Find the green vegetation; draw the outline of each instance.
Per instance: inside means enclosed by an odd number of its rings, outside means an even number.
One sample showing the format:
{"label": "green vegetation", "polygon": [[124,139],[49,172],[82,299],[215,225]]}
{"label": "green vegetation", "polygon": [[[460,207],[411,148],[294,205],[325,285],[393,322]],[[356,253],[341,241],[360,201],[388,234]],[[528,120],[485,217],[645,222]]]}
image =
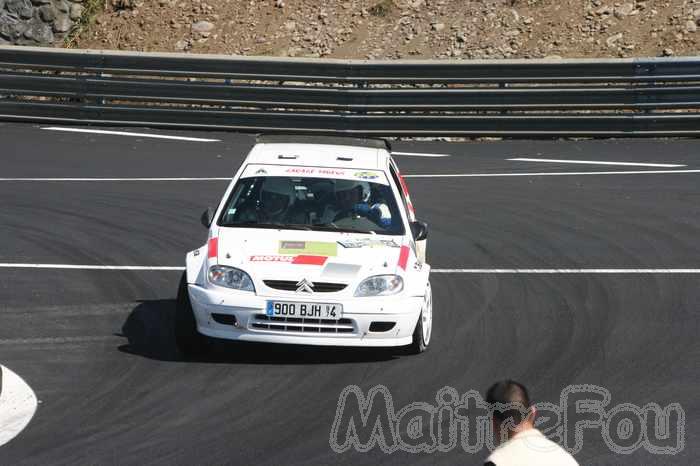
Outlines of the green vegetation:
{"label": "green vegetation", "polygon": [[75,48],[77,39],[84,30],[93,22],[95,17],[104,7],[104,0],[85,0],[83,3],[84,9],[79,19],[67,34],[64,40],[64,48]]}

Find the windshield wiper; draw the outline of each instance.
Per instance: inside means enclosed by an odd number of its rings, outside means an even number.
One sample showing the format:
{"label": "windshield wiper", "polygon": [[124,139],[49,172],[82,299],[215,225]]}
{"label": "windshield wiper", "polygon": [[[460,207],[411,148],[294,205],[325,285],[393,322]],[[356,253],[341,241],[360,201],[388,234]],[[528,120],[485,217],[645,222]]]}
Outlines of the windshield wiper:
{"label": "windshield wiper", "polygon": [[226,227],[233,227],[256,228],[278,229],[301,230],[309,231],[313,229],[309,226],[303,225],[288,224],[276,223],[259,223],[251,221],[235,223],[224,223],[219,226]]}
{"label": "windshield wiper", "polygon": [[333,231],[349,233],[368,234],[373,234],[376,232],[370,231],[359,230],[347,228],[342,228],[332,223],[327,223],[325,224],[313,224],[312,227],[313,230],[324,231]]}
{"label": "windshield wiper", "polygon": [[340,227],[332,223],[306,225],[294,224],[272,223],[259,223],[252,221],[245,221],[247,222],[229,223],[224,223],[219,226],[226,227],[259,228],[264,229],[284,229],[293,230],[316,231],[328,231],[348,233],[367,234],[377,234],[377,232],[373,231],[360,230]]}

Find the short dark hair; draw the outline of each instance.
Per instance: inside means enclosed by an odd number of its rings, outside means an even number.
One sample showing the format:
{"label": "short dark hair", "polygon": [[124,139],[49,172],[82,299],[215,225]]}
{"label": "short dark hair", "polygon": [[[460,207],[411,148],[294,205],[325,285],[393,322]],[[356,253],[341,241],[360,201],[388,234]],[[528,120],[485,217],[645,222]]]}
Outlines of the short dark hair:
{"label": "short dark hair", "polygon": [[[493,417],[500,423],[507,419],[512,418],[515,425],[520,424],[529,413],[530,403],[528,392],[524,385],[512,380],[505,380],[493,384],[488,390],[486,394],[486,400],[491,406],[493,413]],[[505,405],[511,403],[515,404],[517,408],[509,409],[499,408],[498,404]]]}

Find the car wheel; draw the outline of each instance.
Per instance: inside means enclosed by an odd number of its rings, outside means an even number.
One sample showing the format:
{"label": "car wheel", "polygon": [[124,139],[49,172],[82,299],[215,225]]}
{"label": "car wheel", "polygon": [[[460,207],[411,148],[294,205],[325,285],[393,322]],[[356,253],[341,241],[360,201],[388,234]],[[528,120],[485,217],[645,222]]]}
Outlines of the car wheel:
{"label": "car wheel", "polygon": [[186,356],[193,356],[203,354],[206,350],[207,342],[207,338],[199,333],[197,330],[196,322],[191,303],[187,286],[186,273],[184,273],[180,281],[177,297],[175,313],[175,339],[178,349]]}
{"label": "car wheel", "polygon": [[428,283],[421,313],[413,333],[413,340],[409,348],[409,354],[419,354],[427,350],[431,338],[432,328],[432,293],[430,283]]}

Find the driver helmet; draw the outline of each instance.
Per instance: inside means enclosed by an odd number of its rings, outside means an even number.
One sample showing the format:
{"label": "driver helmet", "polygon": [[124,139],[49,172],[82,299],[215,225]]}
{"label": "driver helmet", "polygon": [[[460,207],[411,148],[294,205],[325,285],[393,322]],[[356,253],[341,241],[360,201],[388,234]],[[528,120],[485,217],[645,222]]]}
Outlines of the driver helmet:
{"label": "driver helmet", "polygon": [[285,177],[267,177],[264,181],[260,194],[260,198],[261,210],[270,217],[275,217],[284,213],[291,205],[294,199],[294,189],[290,180]]}
{"label": "driver helmet", "polygon": [[336,198],[340,202],[346,205],[353,205],[359,203],[366,203],[370,197],[370,190],[369,183],[362,181],[337,179],[334,188]]}

